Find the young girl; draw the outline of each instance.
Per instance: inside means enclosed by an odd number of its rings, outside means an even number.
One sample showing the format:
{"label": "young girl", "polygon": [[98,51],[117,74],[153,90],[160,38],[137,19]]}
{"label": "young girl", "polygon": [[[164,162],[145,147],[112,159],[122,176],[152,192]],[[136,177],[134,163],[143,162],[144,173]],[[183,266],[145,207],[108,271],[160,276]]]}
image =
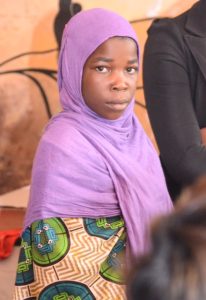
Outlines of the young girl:
{"label": "young girl", "polygon": [[25,221],[25,227],[22,237],[22,244],[16,280],[15,299],[38,299],[42,300],[55,299],[125,299],[123,273],[125,262],[125,249],[126,247],[127,263],[131,263],[132,257],[147,250],[148,246],[148,226],[151,219],[160,214],[167,213],[172,208],[157,154],[133,112],[138,70],[139,55],[138,44],[135,32],[126,20],[114,13],[103,9],[93,9],[76,14],[66,26],[64,31],[59,59],[58,83],[63,111],[53,118],[48,125],[40,142],[34,162],[30,198]]}

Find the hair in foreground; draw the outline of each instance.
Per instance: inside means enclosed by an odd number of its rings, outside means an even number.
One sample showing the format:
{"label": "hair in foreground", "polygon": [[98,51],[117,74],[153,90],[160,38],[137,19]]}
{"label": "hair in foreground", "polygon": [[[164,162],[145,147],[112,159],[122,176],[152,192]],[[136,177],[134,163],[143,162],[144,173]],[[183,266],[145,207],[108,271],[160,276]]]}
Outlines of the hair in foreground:
{"label": "hair in foreground", "polygon": [[202,178],[189,188],[184,191],[178,201],[175,212],[168,216],[160,219],[153,225],[152,232],[152,250],[150,254],[139,258],[135,267],[129,277],[127,292],[129,300],[201,300],[206,299],[206,207],[206,178]]}

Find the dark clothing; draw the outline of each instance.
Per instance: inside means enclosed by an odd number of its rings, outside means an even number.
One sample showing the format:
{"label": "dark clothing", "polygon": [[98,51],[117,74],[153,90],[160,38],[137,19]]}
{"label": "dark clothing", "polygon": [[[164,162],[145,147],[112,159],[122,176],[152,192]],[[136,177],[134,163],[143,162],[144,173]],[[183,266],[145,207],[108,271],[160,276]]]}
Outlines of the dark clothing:
{"label": "dark clothing", "polygon": [[160,156],[165,173],[169,191],[174,201],[184,186],[190,184],[201,175],[206,174],[206,148],[201,142],[200,128],[206,127],[206,1],[204,0],[195,4],[190,10],[175,18],[171,19],[167,18],[155,20],[148,31],[148,38],[145,46],[143,68],[143,74],[145,98],[151,123],[160,152]]}

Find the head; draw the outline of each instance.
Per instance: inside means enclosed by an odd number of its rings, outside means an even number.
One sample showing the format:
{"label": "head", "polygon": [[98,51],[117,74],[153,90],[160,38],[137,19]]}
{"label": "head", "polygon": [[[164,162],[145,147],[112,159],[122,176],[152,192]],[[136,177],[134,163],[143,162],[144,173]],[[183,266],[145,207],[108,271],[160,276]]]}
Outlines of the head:
{"label": "head", "polygon": [[206,299],[206,289],[205,285],[206,271],[206,262],[205,258],[206,248],[206,180],[204,183],[204,194],[203,191],[203,186],[198,183],[193,186],[183,193],[175,212],[168,217],[161,219],[154,224],[152,235],[152,251],[148,256],[140,257],[130,277],[128,284],[128,300],[134,300],[138,299],[145,300],[199,300]]}
{"label": "head", "polygon": [[136,90],[138,67],[138,54],[139,52],[136,34],[128,21],[115,13],[101,8],[81,12],[74,16],[67,25],[64,32],[60,54],[59,65],[58,80],[62,105],[64,109],[99,116],[106,119],[117,119],[127,110],[133,110],[134,95]]}
{"label": "head", "polygon": [[118,119],[124,112],[134,97],[137,82],[138,66],[137,47],[135,42],[131,38],[123,37],[112,37],[101,44],[88,58],[84,66],[82,80],[82,92],[83,98],[88,107],[102,117],[108,119]]}

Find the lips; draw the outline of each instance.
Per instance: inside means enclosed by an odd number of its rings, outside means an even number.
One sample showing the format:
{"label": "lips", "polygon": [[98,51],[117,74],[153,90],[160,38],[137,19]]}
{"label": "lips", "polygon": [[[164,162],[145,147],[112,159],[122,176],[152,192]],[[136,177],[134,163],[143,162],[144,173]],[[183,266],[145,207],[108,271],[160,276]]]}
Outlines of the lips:
{"label": "lips", "polygon": [[106,103],[106,105],[110,108],[114,110],[121,110],[125,109],[128,105],[129,102],[126,100],[117,100],[115,101],[111,101]]}
{"label": "lips", "polygon": [[128,100],[122,99],[117,99],[115,100],[114,100],[106,102],[106,104],[110,104],[114,105],[119,104],[124,104],[130,102]]}

